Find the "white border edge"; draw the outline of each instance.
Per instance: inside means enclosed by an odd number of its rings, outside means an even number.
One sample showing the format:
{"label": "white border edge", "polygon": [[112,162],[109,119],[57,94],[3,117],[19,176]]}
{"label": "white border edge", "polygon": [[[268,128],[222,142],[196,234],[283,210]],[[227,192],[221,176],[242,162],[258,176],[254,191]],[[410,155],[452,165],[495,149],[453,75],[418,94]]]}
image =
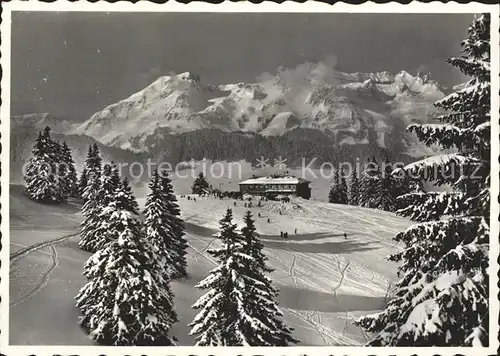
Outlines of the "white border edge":
{"label": "white border edge", "polygon": [[[381,4],[367,3],[360,5],[350,5],[342,3],[332,5],[309,1],[305,3],[286,2],[282,4],[267,2],[256,4],[246,2],[236,3],[209,4],[201,2],[186,4],[171,1],[167,4],[158,4],[142,1],[135,4],[122,1],[113,4],[102,1],[96,3],[59,1],[49,3],[17,1],[2,4],[3,9],[1,26],[2,42],[0,47],[3,74],[1,79],[2,103],[0,110],[0,132],[2,172],[0,179],[2,190],[0,212],[3,218],[0,228],[2,235],[2,247],[0,258],[3,262],[0,270],[2,299],[0,306],[0,342],[2,353],[12,356],[33,354],[38,355],[68,354],[89,355],[163,355],[167,354],[178,355],[300,355],[309,354],[314,355],[329,354],[358,355],[422,355],[427,354],[454,355],[458,353],[467,355],[488,354],[496,354],[499,344],[497,336],[499,332],[498,317],[500,311],[498,298],[498,277],[496,273],[490,273],[490,346],[486,348],[436,347],[392,347],[376,348],[325,346],[302,346],[269,348],[261,347],[161,347],[131,347],[75,346],[58,345],[48,346],[20,346],[8,345],[9,336],[8,329],[9,300],[8,287],[9,270],[6,263],[9,259],[10,249],[5,241],[9,233],[9,199],[3,197],[9,197],[10,105],[10,55],[10,37],[11,11],[56,11],[143,12],[236,12],[315,13],[319,12],[384,13],[472,13],[491,12],[491,43],[499,43],[499,6],[476,3],[465,4],[433,2],[425,4],[415,3],[404,5],[397,3]],[[492,173],[491,190],[492,199],[491,216],[491,240],[496,244],[490,244],[490,269],[498,272],[499,242],[499,214],[498,197],[500,192],[499,185],[499,139],[499,87],[499,47],[492,45],[491,50],[492,71],[491,75],[492,105],[492,156],[491,169]]]}

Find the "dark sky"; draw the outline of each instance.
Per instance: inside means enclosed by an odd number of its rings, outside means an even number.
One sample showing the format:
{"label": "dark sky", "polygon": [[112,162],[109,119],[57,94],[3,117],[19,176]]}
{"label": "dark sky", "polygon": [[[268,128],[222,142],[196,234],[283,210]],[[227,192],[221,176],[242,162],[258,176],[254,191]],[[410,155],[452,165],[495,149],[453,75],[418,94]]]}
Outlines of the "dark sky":
{"label": "dark sky", "polygon": [[347,72],[417,70],[432,71],[433,77],[445,85],[454,85],[464,80],[458,71],[444,63],[446,58],[460,54],[460,42],[464,39],[473,15],[467,14],[442,15],[424,14],[395,15],[391,14],[227,14],[167,13],[60,13],[53,12],[23,13],[12,13],[12,55],[11,62],[12,94],[11,114],[46,112],[72,120],[83,120],[110,103],[118,101],[143,88],[160,76],[188,71],[199,74],[203,83],[221,84],[252,81],[263,72],[275,72],[280,65],[291,68],[306,62],[318,62],[332,55],[337,57],[337,68]]}

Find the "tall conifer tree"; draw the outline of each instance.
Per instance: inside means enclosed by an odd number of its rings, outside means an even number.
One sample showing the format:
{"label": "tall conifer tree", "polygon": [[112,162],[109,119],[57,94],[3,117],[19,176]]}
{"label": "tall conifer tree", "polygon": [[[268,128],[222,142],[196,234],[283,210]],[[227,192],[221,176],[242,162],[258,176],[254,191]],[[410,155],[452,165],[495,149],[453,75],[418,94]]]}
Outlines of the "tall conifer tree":
{"label": "tall conifer tree", "polygon": [[78,194],[78,198],[82,198],[86,187],[87,185],[87,172],[85,167],[83,167],[83,168],[78,181],[78,185],[77,190]]}
{"label": "tall conifer tree", "polygon": [[280,319],[281,314],[273,300],[276,292],[269,289],[267,284],[262,282],[266,279],[259,270],[258,263],[254,263],[254,258],[244,253],[241,239],[236,231],[237,226],[232,222],[232,212],[229,208],[220,223],[220,239],[223,246],[219,249],[212,249],[207,251],[219,261],[219,266],[211,271],[208,277],[197,284],[197,288],[210,290],[194,304],[192,308],[201,309],[190,325],[192,327],[191,334],[197,335],[197,346],[239,346],[243,345],[258,346],[283,346],[295,341],[289,334],[290,330],[284,327]]}
{"label": "tall conifer tree", "polygon": [[40,132],[36,140],[33,151],[33,155],[28,163],[24,177],[26,184],[25,189],[31,199],[37,201],[45,203],[57,203],[65,201],[67,197],[65,188],[59,178],[58,165],[61,158],[58,154],[59,146],[50,136],[50,128],[46,127],[43,132]]}
{"label": "tall conifer tree", "polygon": [[203,173],[204,172],[200,172],[197,177],[193,183],[192,188],[192,193],[195,194],[199,194],[199,195],[203,194],[209,189],[209,185]]}
{"label": "tall conifer tree", "polygon": [[89,144],[88,149],[87,156],[83,166],[82,172],[80,176],[78,191],[79,190],[80,197],[83,199],[84,193],[88,183],[88,175],[87,171],[91,165],[92,160],[94,155],[93,146]]}
{"label": "tall conifer tree", "polygon": [[179,255],[179,250],[178,235],[181,230],[177,230],[176,222],[177,216],[171,214],[169,199],[173,197],[165,193],[168,188],[163,185],[169,185],[169,182],[161,178],[159,173],[155,170],[149,184],[150,192],[147,197],[144,211],[145,219],[144,227],[146,236],[151,245],[152,250],[158,258],[160,273],[177,278],[186,275],[186,261],[184,257],[186,251],[182,248]]}
{"label": "tall conifer tree", "polygon": [[361,175],[360,186],[359,205],[364,207],[371,208],[376,208],[379,206],[380,198],[380,193],[377,188],[378,188],[378,183],[380,179],[380,168],[375,158],[371,158],[367,163]]}
{"label": "tall conifer tree", "polygon": [[406,166],[404,170],[420,177],[430,176],[437,185],[450,185],[455,189],[451,192],[429,192],[411,193],[401,197],[407,205],[398,212],[419,222],[396,236],[394,240],[405,243],[405,250],[390,257],[398,263],[402,279],[398,282],[396,295],[383,312],[361,318],[357,323],[375,335],[369,345],[415,346],[479,346],[488,344],[489,310],[488,257],[490,233],[490,127],[491,123],[490,90],[490,14],[478,16],[469,28],[469,37],[462,42],[464,57],[448,59],[449,63],[471,78],[465,87],[437,102],[437,106],[449,112],[438,118],[443,124],[413,125],[409,127],[426,145],[438,144],[445,148],[456,148],[458,152],[430,157]]}
{"label": "tall conifer tree", "polygon": [[96,245],[99,238],[98,233],[99,226],[101,221],[99,217],[102,211],[103,207],[101,190],[102,186],[101,176],[102,166],[101,167],[102,162],[97,145],[95,144],[90,146],[88,155],[85,163],[86,175],[86,179],[87,183],[84,190],[82,198],[84,201],[82,212],[84,216],[84,219],[81,224],[81,237],[79,243],[79,247],[87,251],[92,252],[96,252]]}
{"label": "tall conifer tree", "polygon": [[358,173],[355,166],[354,166],[351,171],[349,175],[348,188],[348,203],[351,205],[359,205],[360,185],[358,175]]}
{"label": "tall conifer tree", "polygon": [[393,166],[387,158],[385,162],[381,169],[381,174],[376,186],[377,190],[378,197],[377,208],[386,211],[395,211],[396,205],[396,198],[403,193],[399,190],[400,186],[398,184],[397,178],[392,174],[393,170]]}
{"label": "tall conifer tree", "polygon": [[85,265],[84,274],[90,281],[81,289],[76,297],[78,306],[82,313],[81,323],[89,332],[92,339],[100,343],[112,345],[174,345],[176,341],[167,335],[171,327],[178,319],[173,306],[173,296],[165,276],[156,273],[156,262],[141,230],[141,225],[130,202],[135,200],[126,189],[124,184],[120,184],[109,203],[102,211],[100,216],[105,228],[104,240],[109,241],[92,256]]}
{"label": "tall conifer tree", "polygon": [[78,179],[75,166],[75,163],[72,157],[71,150],[67,144],[65,140],[61,147],[61,154],[60,169],[59,171],[63,180],[64,187],[66,191],[66,195],[72,197],[78,197]]}
{"label": "tall conifer tree", "polygon": [[[242,244],[242,253],[251,257],[252,259],[247,261],[248,263],[245,274],[257,282],[256,286],[252,286],[263,298],[253,296],[253,301],[247,301],[256,303],[252,308],[252,316],[262,322],[263,325],[255,324],[252,333],[253,341],[251,337],[247,339],[252,340],[250,344],[254,346],[283,346],[299,342],[291,336],[293,329],[286,327],[282,321],[283,314],[279,309],[275,300],[278,296],[279,292],[272,284],[271,279],[266,275],[274,271],[273,269],[268,267],[266,263],[268,259],[262,251],[264,247],[256,233],[255,222],[252,218],[251,212],[247,211],[244,217],[244,225],[241,230]],[[248,293],[252,295],[254,292],[251,288]]]}
{"label": "tall conifer tree", "polygon": [[342,172],[338,169],[334,171],[334,175],[332,181],[329,193],[328,200],[331,203],[343,204],[347,204],[348,197],[347,194],[347,187],[345,179]]}
{"label": "tall conifer tree", "polygon": [[166,222],[174,235],[172,250],[173,254],[175,270],[172,271],[172,278],[182,278],[187,277],[187,262],[186,257],[188,245],[185,235],[185,224],[181,217],[181,212],[173,188],[172,182],[167,171],[163,170],[161,173],[159,178],[161,193],[163,197],[167,214],[166,218]]}

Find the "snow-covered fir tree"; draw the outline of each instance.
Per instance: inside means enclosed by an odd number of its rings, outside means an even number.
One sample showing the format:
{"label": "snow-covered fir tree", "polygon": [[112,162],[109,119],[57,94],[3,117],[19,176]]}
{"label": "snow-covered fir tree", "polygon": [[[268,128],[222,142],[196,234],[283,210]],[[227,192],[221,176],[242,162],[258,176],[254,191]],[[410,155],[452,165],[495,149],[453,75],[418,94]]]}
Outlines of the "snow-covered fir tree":
{"label": "snow-covered fir tree", "polygon": [[77,193],[78,191],[78,198],[82,198],[86,187],[87,185],[87,172],[85,167],[84,167],[80,175],[78,182]]}
{"label": "snow-covered fir tree", "polygon": [[396,205],[396,198],[403,193],[398,189],[403,188],[400,186],[396,176],[392,174],[393,170],[393,166],[387,158],[380,170],[381,172],[380,176],[377,182],[377,192],[378,200],[376,204],[378,209],[386,211],[395,211]]}
{"label": "snow-covered fir tree", "polygon": [[411,193],[424,193],[425,191],[423,182],[421,178],[411,176],[409,173],[399,167],[393,171],[392,175],[395,179],[395,186],[391,193],[395,196],[394,203],[394,211],[407,207],[409,203],[405,200],[409,195],[406,194]]}
{"label": "snow-covered fir tree", "polygon": [[129,212],[137,218],[139,214],[138,204],[136,199],[126,178],[120,180],[118,171],[114,165],[109,176],[105,175],[103,170],[103,176],[101,180],[101,190],[98,200],[101,207],[101,211],[98,217],[93,239],[91,251],[97,251],[104,248],[117,237],[110,232],[120,228],[109,224],[112,220],[111,214],[114,210],[106,209],[110,203],[115,202],[121,210]]}
{"label": "snow-covered fir tree", "polygon": [[380,177],[380,168],[375,158],[373,158],[368,160],[363,171],[361,175],[359,186],[359,197],[358,201],[360,206],[371,208],[377,208],[379,205],[380,195],[378,191],[378,184]]}
{"label": "snow-covered fir tree", "polygon": [[[84,163],[84,169],[86,172],[87,182],[93,177],[91,176],[100,177],[102,169],[102,159],[100,155],[99,149],[96,143],[92,144],[94,145],[89,145],[88,153],[86,159]],[[82,188],[85,190],[86,186]]]}
{"label": "snow-covered fir tree", "polygon": [[197,194],[201,195],[205,193],[209,188],[210,187],[203,173],[204,172],[200,172],[194,182],[191,189],[193,194]]}
{"label": "snow-covered fir tree", "polygon": [[123,199],[126,200],[127,205],[129,210],[135,214],[139,214],[139,207],[136,199],[132,192],[132,189],[129,182],[127,178],[126,177],[121,180],[121,181],[119,185],[121,189],[122,189],[124,193],[123,195]]}
{"label": "snow-covered fir tree", "polygon": [[171,246],[173,245],[173,233],[169,226],[165,222],[165,216],[168,214],[166,210],[163,197],[161,193],[158,170],[155,170],[148,185],[150,192],[147,196],[144,211],[145,220],[143,228],[146,239],[150,245],[150,249],[157,263],[156,269],[158,274],[166,276],[170,276],[172,267],[174,265]]}
{"label": "snow-covered fir tree", "polygon": [[185,224],[181,217],[181,212],[174,191],[171,179],[167,171],[163,170],[159,175],[160,187],[162,193],[167,214],[166,222],[174,234],[175,239],[171,242],[175,243],[171,246],[175,252],[173,255],[175,270],[172,270],[172,278],[177,279],[187,277],[187,262],[186,257],[188,245],[185,235]]}
{"label": "snow-covered fir tree", "polygon": [[[244,225],[241,230],[242,246],[242,252],[253,258],[248,261],[247,270],[245,274],[256,282],[255,290],[264,299],[257,298],[255,306],[251,308],[253,317],[261,321],[265,326],[256,324],[253,334],[253,340],[249,345],[258,346],[284,346],[298,341],[291,336],[293,329],[286,327],[281,320],[283,316],[275,300],[278,296],[279,292],[272,284],[271,279],[266,275],[274,270],[268,267],[266,262],[267,258],[262,251],[264,247],[256,233],[255,222],[252,218],[251,211],[246,211],[244,218]],[[252,340],[249,336],[248,340]]]}
{"label": "snow-covered fir tree", "polygon": [[329,193],[328,200],[330,203],[347,204],[348,200],[348,194],[346,181],[341,170],[335,169],[333,177],[332,182]]}
{"label": "snow-covered fir tree", "polygon": [[475,18],[468,31],[469,36],[462,44],[464,56],[449,59],[449,63],[471,78],[465,87],[437,102],[436,105],[448,112],[438,117],[442,124],[410,125],[409,130],[415,132],[420,140],[428,145],[437,144],[446,149],[453,148],[458,152],[430,157],[406,166],[404,170],[419,177],[431,176],[435,184],[452,186],[454,191],[410,193],[401,197],[407,205],[399,210],[399,214],[409,217],[417,223],[395,237],[396,241],[405,243],[405,250],[389,257],[400,264],[399,271],[403,278],[398,283],[395,297],[382,312],[362,318],[356,323],[375,335],[369,345],[423,345],[472,346],[488,344],[489,306],[488,259],[490,232],[490,109],[490,16],[486,14]]}
{"label": "snow-covered fir tree", "polygon": [[114,198],[115,191],[116,191],[121,183],[119,172],[115,164],[112,162],[103,166],[102,173],[100,179],[100,189],[99,193],[100,197],[99,199],[103,207],[107,206]]}
{"label": "snow-covered fir tree", "polygon": [[100,177],[102,169],[102,160],[97,144],[92,144],[94,145],[89,145],[86,160],[85,160],[81,176],[79,183],[79,192],[82,198],[85,200],[84,195],[88,185],[91,184],[90,180],[94,177]]}
{"label": "snow-covered fir tree", "polygon": [[66,195],[72,197],[78,197],[78,179],[74,161],[72,157],[71,150],[67,144],[65,140],[60,148],[61,152],[61,159],[59,172],[63,180],[64,187]]}
{"label": "snow-covered fir tree", "polygon": [[85,162],[86,176],[86,180],[87,184],[83,192],[82,197],[84,204],[82,208],[82,212],[84,219],[81,224],[81,235],[79,243],[79,247],[87,251],[92,252],[96,252],[97,241],[99,240],[98,231],[100,223],[100,217],[103,207],[101,200],[102,196],[101,192],[102,184],[101,178],[102,166],[101,167],[102,162],[97,145],[95,144],[89,147],[89,152]]}
{"label": "snow-covered fir tree", "polygon": [[211,271],[205,279],[197,284],[197,288],[210,290],[194,304],[192,308],[201,309],[190,325],[192,329],[190,334],[197,335],[197,346],[239,346],[243,345],[258,346],[284,346],[294,341],[289,334],[290,330],[283,326],[280,320],[281,314],[274,301],[275,291],[268,288],[268,284],[263,282],[265,278],[252,257],[244,253],[241,239],[236,231],[237,227],[232,221],[232,212],[229,208],[220,223],[220,231],[219,235],[222,245],[221,249],[212,249],[207,252],[218,260],[219,266]]}
{"label": "snow-covered fir tree", "polygon": [[81,224],[80,240],[78,245],[82,249],[91,252],[96,252],[96,245],[98,238],[98,231],[100,220],[100,214],[103,208],[102,203],[99,201],[100,197],[101,182],[100,177],[96,177],[94,174],[89,177],[87,185],[83,195],[84,203],[82,209],[82,213],[84,218]]}
{"label": "snow-covered fir tree", "polygon": [[270,268],[265,264],[268,259],[262,251],[264,247],[260,240],[257,233],[256,234],[255,222],[252,218],[251,211],[248,210],[245,214],[244,219],[243,218],[245,224],[241,230],[242,246],[242,250],[246,255],[250,256],[254,259],[253,263],[257,266],[259,271],[269,273],[274,270]]}
{"label": "snow-covered fir tree", "polygon": [[156,169],[149,183],[150,192],[147,196],[144,212],[145,217],[144,228],[146,237],[150,244],[152,250],[155,255],[155,259],[159,261],[159,273],[176,278],[187,276],[187,262],[185,258],[187,243],[184,239],[183,234],[178,234],[183,231],[183,226],[178,216],[171,214],[172,205],[176,201],[168,201],[176,197],[168,190],[172,189],[169,179],[162,178]]}
{"label": "snow-covered fir tree", "polygon": [[66,160],[65,153],[63,152],[63,148],[59,141],[52,140],[52,145],[53,159],[55,166],[55,179],[60,190],[60,195],[65,202],[69,196],[70,192],[70,188],[69,183],[67,179],[67,175],[69,172],[68,167],[65,162]]}
{"label": "snow-covered fir tree", "polygon": [[348,183],[348,204],[353,205],[358,205],[359,203],[359,198],[360,192],[359,193],[360,186],[359,188],[360,183],[359,182],[358,173],[355,166],[354,165],[351,171],[350,171]]}
{"label": "snow-covered fir tree", "polygon": [[[88,148],[87,156],[85,160],[80,178],[78,185],[78,187],[80,198],[83,198],[85,190],[87,187],[88,182],[87,171],[88,167],[92,166],[93,162],[94,151],[93,150],[93,145],[89,145]],[[91,168],[88,169],[91,170]]]}
{"label": "snow-covered fir tree", "polygon": [[173,295],[170,289],[167,277],[156,273],[157,263],[142,232],[141,224],[129,201],[134,200],[124,188],[124,184],[120,184],[108,205],[102,210],[101,219],[106,226],[104,238],[109,242],[95,253],[85,264],[84,274],[89,281],[76,295],[77,305],[82,311],[81,325],[88,330],[91,338],[97,342],[110,345],[173,345],[177,343],[168,334],[171,327],[178,319],[173,304]]}
{"label": "snow-covered fir tree", "polygon": [[[107,222],[102,220],[102,211],[109,203],[115,199],[114,195],[121,183],[119,173],[117,167],[112,163],[103,166],[99,182],[94,183],[99,186],[95,200],[96,204],[92,205],[88,200],[84,203],[84,208],[92,206],[94,208],[93,212],[86,221],[85,238],[80,239],[80,246],[81,248],[91,252],[95,252],[103,247],[108,241],[105,237],[107,226]],[[84,211],[85,216],[86,211]]]}
{"label": "snow-covered fir tree", "polygon": [[57,143],[53,141],[50,135],[50,128],[46,127],[43,132],[39,132],[38,136],[35,143],[32,156],[28,163],[24,177],[26,183],[25,187],[26,191],[31,199],[37,201],[45,203],[57,203],[65,201],[67,197],[65,189],[60,180],[57,167],[59,162],[58,147]]}

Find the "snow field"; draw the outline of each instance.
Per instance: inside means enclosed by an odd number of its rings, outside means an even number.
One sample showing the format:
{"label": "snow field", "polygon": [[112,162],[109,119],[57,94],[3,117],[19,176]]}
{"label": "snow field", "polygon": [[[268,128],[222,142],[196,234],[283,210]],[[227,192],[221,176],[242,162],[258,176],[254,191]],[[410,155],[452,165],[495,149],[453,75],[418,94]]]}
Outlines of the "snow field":
{"label": "snow field", "polygon": [[[290,318],[302,320],[294,334],[306,345],[355,345],[364,343],[367,337],[362,330],[350,324],[354,317],[383,309],[390,289],[396,278],[396,266],[385,258],[399,248],[391,240],[395,234],[408,226],[409,222],[390,213],[350,206],[337,205],[297,199],[289,203],[264,202],[260,209],[254,200],[251,209],[271,267],[276,270],[271,277],[280,289],[280,306],[285,312],[285,318],[291,325],[296,322]],[[193,247],[208,260],[212,259],[203,251],[210,247],[217,247],[218,241],[213,236],[226,209],[231,208],[237,223],[242,226],[242,218],[245,211],[244,202],[226,199],[222,200],[206,197],[197,197],[195,202],[186,198],[178,199],[184,219],[188,222],[188,240]],[[289,239],[285,242],[280,236],[280,231],[288,231]],[[278,205],[282,205],[282,215],[275,213]],[[300,209],[287,209],[294,204],[300,205]],[[344,231],[349,235],[346,241],[343,236]],[[311,338],[310,334],[313,329],[315,335]],[[266,223],[269,216],[271,223]],[[294,234],[295,227],[299,233]],[[213,260],[212,268],[216,266]]]}
{"label": "snow field", "polygon": [[[409,222],[389,213],[355,207],[330,204],[313,201],[297,200],[293,202],[301,206],[300,211],[283,209],[282,215],[273,211],[271,202],[264,202],[260,209],[254,200],[252,211],[270,266],[275,269],[271,277],[280,291],[279,304],[283,311],[286,324],[295,328],[293,336],[299,339],[302,345],[361,345],[369,337],[351,323],[354,318],[383,308],[388,287],[395,279],[396,265],[385,260],[386,256],[397,249],[392,240],[395,233],[407,227]],[[78,324],[78,312],[73,298],[85,281],[81,273],[88,254],[77,247],[78,235],[30,252],[11,263],[10,278],[10,344],[48,344],[88,345],[92,344]],[[213,236],[226,209],[232,208],[237,223],[241,225],[245,209],[241,200],[234,208],[234,200],[197,197],[197,203],[178,196],[179,204],[186,223],[187,238],[190,246],[187,254],[190,279],[173,282],[174,304],[181,320],[172,327],[171,335],[176,336],[181,345],[193,345],[195,341],[189,334],[188,324],[197,313],[190,306],[204,293],[194,287],[216,265],[205,249],[217,245],[218,241]],[[45,206],[29,201],[18,187],[12,186],[11,191],[11,252],[40,242],[65,236],[78,231],[77,225],[81,218],[76,205],[58,206]],[[289,240],[283,241],[280,237],[280,231],[289,231]],[[139,205],[143,207],[144,199],[139,199]],[[343,236],[344,231],[349,235],[346,241]]]}

